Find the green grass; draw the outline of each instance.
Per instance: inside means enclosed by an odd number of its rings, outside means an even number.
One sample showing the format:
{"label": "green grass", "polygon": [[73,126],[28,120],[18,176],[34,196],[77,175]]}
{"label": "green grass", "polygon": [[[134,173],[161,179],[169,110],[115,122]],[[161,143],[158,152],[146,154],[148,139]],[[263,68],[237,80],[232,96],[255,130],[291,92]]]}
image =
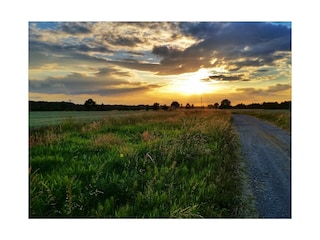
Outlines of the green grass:
{"label": "green grass", "polygon": [[291,111],[287,110],[246,110],[240,109],[242,110],[231,110],[235,113],[238,113],[250,115],[266,121],[279,127],[289,132],[291,132]]}
{"label": "green grass", "polygon": [[83,123],[103,119],[107,117],[119,117],[133,115],[137,115],[148,114],[148,112],[143,111],[134,111],[136,112],[128,111],[37,111],[33,112],[29,112],[29,128],[36,128],[49,126],[62,124],[70,120],[70,119],[79,123]]}
{"label": "green grass", "polygon": [[29,143],[30,184],[29,195],[29,217],[93,217],[112,218],[116,217],[157,218],[162,217],[169,218],[256,217],[252,196],[246,192],[245,171],[239,152],[239,142],[231,124],[231,113],[227,111],[187,110],[186,111],[156,112],[118,117],[111,117],[89,123],[77,122],[70,119],[59,125],[42,128],[34,128],[30,130]]}

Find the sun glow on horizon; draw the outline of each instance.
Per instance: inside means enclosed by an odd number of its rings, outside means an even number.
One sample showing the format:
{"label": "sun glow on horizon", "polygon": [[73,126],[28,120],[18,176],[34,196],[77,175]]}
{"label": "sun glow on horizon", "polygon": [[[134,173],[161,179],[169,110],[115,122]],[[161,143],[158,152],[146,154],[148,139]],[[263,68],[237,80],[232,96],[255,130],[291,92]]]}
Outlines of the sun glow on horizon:
{"label": "sun glow on horizon", "polygon": [[185,95],[199,95],[207,93],[210,93],[217,90],[216,86],[211,82],[207,82],[202,79],[204,79],[208,77],[210,73],[207,69],[201,69],[195,73],[191,73],[185,74],[179,80],[175,80],[172,84],[168,89],[169,92],[173,92]]}

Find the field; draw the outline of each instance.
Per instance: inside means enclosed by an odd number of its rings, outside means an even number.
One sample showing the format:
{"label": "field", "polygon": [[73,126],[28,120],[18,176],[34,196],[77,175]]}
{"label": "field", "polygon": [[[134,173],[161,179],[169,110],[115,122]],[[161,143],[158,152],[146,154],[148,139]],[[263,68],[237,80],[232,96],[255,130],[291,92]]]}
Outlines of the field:
{"label": "field", "polygon": [[94,120],[79,121],[73,116],[69,116],[61,122],[35,124],[30,119],[29,148],[29,217],[97,217],[106,218],[123,217],[146,218],[178,218],[255,217],[256,213],[251,195],[246,186],[246,170],[239,152],[239,144],[238,137],[231,125],[231,112],[220,110],[179,110],[175,111],[156,111],[104,115]]}
{"label": "field", "polygon": [[130,115],[147,114],[147,112],[129,111],[48,111],[46,112],[41,111],[37,112],[29,112],[29,128],[37,128],[42,127],[62,124],[70,120],[79,123],[83,123],[101,119],[105,118],[110,116],[115,117]]}
{"label": "field", "polygon": [[266,121],[283,129],[289,132],[291,132],[291,111],[289,110],[255,110],[239,109],[237,110],[232,110],[232,112],[236,114],[239,113],[253,116]]}

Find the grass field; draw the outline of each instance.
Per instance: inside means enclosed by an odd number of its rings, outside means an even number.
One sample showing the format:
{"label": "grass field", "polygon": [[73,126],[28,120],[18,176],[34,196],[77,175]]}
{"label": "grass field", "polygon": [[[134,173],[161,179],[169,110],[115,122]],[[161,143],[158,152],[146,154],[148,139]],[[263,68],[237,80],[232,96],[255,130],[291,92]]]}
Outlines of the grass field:
{"label": "grass field", "polygon": [[291,111],[289,110],[252,110],[242,109],[238,109],[236,110],[232,110],[233,113],[238,113],[250,115],[266,121],[279,127],[289,132],[291,132]]}
{"label": "grass field", "polygon": [[55,125],[58,125],[70,120],[74,121],[76,123],[83,123],[106,118],[107,117],[118,117],[122,116],[148,114],[148,112],[144,111],[105,111],[49,111],[45,112],[41,111],[37,111],[33,112],[29,112],[29,128],[36,128]]}
{"label": "grass field", "polygon": [[101,217],[170,218],[255,217],[256,211],[253,206],[253,200],[246,188],[246,178],[245,169],[240,155],[238,138],[231,125],[231,112],[219,110],[181,110],[169,112],[159,111],[142,112],[126,115],[112,115],[92,122],[77,121],[69,117],[59,124],[51,126],[30,129],[29,142],[29,217]]}

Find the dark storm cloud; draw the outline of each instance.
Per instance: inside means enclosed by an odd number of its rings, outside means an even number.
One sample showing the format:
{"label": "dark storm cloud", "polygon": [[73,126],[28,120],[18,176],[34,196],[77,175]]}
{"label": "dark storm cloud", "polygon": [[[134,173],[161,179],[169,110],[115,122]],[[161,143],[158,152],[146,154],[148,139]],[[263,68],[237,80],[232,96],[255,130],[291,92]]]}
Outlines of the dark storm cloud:
{"label": "dark storm cloud", "polygon": [[71,34],[77,34],[90,33],[91,31],[91,24],[89,23],[81,23],[73,22],[69,22],[67,23],[63,23],[60,25],[60,29],[64,32]]}

